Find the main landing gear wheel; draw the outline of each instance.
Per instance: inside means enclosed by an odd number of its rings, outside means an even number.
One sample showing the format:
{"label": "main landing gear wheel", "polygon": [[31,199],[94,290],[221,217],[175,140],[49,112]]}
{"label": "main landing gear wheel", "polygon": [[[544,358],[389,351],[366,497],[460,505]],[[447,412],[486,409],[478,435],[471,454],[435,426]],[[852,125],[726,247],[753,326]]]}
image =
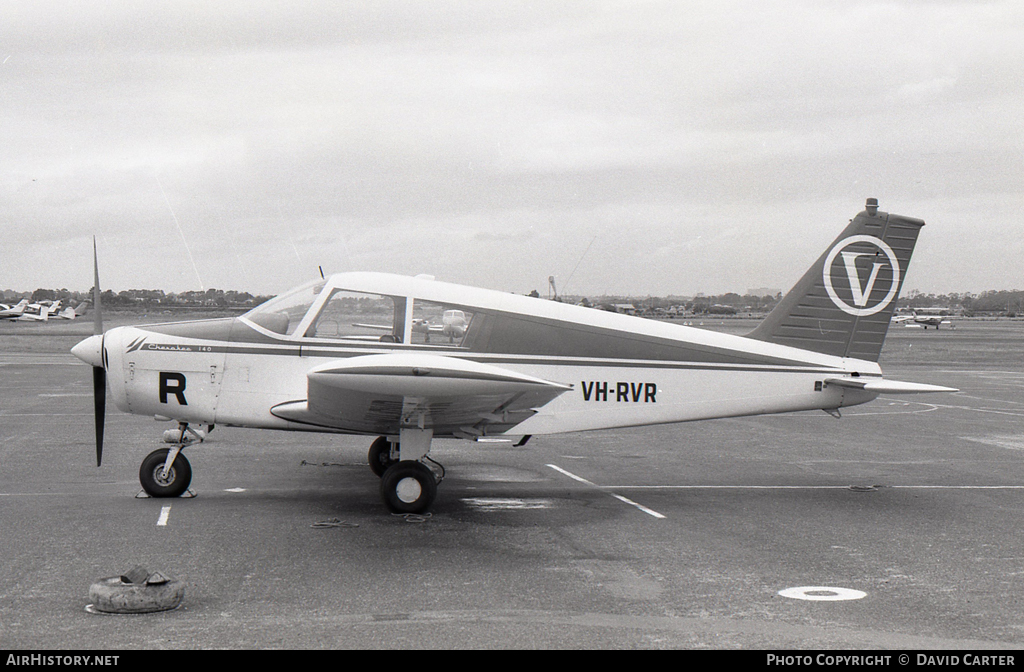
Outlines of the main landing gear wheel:
{"label": "main landing gear wheel", "polygon": [[368,460],[371,471],[381,478],[387,469],[398,461],[391,458],[391,450],[392,444],[388,441],[386,437],[380,436],[371,444],[368,455]]}
{"label": "main landing gear wheel", "polygon": [[169,449],[158,449],[149,454],[142,463],[139,475],[141,484],[145,492],[154,498],[177,497],[184,493],[190,484],[192,476],[191,465],[185,456],[179,452],[167,473],[163,475],[163,467],[169,453]]}
{"label": "main landing gear wheel", "polygon": [[434,474],[428,467],[417,461],[406,460],[398,462],[388,467],[381,479],[381,495],[388,508],[395,513],[421,513],[430,507],[437,495],[437,482]]}

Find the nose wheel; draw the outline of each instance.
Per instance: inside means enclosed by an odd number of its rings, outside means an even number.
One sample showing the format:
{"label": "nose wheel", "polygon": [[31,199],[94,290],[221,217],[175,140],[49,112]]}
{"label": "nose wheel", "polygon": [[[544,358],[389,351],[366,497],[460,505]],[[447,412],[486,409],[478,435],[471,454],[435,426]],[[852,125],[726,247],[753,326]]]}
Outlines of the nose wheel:
{"label": "nose wheel", "polygon": [[152,497],[156,498],[177,497],[183,494],[190,484],[192,476],[191,465],[185,456],[179,452],[174,458],[169,468],[164,468],[171,449],[158,449],[149,454],[142,463],[139,474],[140,482],[144,491]]}
{"label": "nose wheel", "polygon": [[139,474],[140,482],[144,491],[151,497],[157,498],[178,497],[187,491],[192,479],[192,469],[188,460],[181,451],[187,446],[202,442],[213,428],[212,423],[205,431],[192,428],[185,422],[180,422],[177,430],[168,430],[163,434],[165,442],[173,444],[171,448],[164,448],[153,451],[143,460]]}

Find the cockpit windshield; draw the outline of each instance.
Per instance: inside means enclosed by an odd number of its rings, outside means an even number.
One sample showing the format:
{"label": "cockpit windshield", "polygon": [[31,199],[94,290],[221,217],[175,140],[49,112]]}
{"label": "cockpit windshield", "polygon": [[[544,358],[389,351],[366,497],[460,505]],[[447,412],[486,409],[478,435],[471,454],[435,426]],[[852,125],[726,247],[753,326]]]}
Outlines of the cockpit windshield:
{"label": "cockpit windshield", "polygon": [[243,317],[262,327],[278,334],[289,335],[293,333],[321,292],[325,284],[324,280],[316,280],[297,287],[276,297],[245,313]]}

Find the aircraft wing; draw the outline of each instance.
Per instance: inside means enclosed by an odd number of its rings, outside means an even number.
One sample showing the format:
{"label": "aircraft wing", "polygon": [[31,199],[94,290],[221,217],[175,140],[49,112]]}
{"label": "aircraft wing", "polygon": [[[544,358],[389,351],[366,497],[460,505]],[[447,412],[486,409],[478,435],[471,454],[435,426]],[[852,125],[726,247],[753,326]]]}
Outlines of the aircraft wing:
{"label": "aircraft wing", "polygon": [[958,388],[953,388],[926,384],[887,380],[879,378],[859,378],[833,378],[825,379],[825,384],[856,389],[883,394],[931,393],[936,392],[957,392]]}
{"label": "aircraft wing", "polygon": [[362,433],[397,434],[403,428],[432,429],[435,436],[454,436],[469,438],[505,432],[535,414],[537,409],[572,388],[568,385],[545,380],[475,361],[437,355],[396,353],[360,356],[328,363],[311,369],[307,374],[307,399],[282,404],[271,408],[273,415],[296,422]]}

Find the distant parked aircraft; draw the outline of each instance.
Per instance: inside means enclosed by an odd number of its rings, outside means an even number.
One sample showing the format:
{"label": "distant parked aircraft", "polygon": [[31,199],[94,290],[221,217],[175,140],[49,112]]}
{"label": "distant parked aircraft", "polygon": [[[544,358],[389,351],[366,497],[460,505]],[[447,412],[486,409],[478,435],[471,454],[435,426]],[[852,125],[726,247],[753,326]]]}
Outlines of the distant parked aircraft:
{"label": "distant parked aircraft", "polygon": [[23,299],[15,305],[11,306],[4,304],[0,304],[0,319],[14,319],[20,317],[24,312],[28,305],[28,299]]}
{"label": "distant parked aircraft", "polygon": [[921,326],[926,329],[930,326],[934,326],[938,330],[941,324],[953,326],[948,316],[938,315],[920,315],[915,311],[910,315],[897,315],[892,318],[892,322],[897,324],[910,322]]}

